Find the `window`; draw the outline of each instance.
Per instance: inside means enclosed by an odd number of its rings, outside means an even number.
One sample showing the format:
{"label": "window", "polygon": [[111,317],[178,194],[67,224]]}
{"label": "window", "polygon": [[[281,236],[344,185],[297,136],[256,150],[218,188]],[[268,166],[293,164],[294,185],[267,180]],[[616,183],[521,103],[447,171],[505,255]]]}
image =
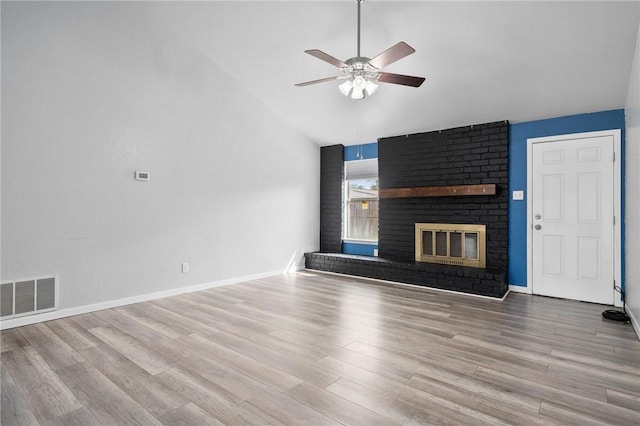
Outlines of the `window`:
{"label": "window", "polygon": [[378,164],[377,159],[369,159],[365,160],[345,161],[345,230],[344,235],[345,239],[374,241],[378,240]]}

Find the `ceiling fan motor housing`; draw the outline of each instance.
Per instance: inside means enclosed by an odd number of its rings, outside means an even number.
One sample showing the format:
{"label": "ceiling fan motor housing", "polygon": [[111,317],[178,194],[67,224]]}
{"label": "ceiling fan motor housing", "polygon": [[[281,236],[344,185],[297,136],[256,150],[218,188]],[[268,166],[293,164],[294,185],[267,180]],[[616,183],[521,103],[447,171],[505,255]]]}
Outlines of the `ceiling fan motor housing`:
{"label": "ceiling fan motor housing", "polygon": [[347,66],[342,68],[343,72],[354,78],[358,76],[365,77],[369,79],[376,79],[378,69],[369,64],[370,58],[364,57],[354,57],[344,61]]}

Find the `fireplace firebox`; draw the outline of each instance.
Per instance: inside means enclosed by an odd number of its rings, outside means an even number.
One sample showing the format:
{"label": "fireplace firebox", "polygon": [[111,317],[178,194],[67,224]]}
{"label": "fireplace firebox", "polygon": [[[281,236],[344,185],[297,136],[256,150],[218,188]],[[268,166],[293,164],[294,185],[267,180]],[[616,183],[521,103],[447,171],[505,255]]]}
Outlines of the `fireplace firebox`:
{"label": "fireplace firebox", "polygon": [[456,224],[430,223],[415,223],[415,260],[419,262],[426,262],[480,268],[486,268],[486,225]]}

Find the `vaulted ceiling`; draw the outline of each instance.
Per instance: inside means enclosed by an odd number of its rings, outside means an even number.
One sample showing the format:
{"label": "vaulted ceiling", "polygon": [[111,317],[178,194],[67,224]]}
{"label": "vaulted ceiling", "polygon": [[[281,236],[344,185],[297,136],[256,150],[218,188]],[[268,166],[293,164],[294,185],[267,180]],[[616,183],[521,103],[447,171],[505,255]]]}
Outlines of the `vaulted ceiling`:
{"label": "vaulted ceiling", "polygon": [[340,143],[349,144],[372,141],[380,137],[406,134],[499,120],[517,122],[624,107],[640,13],[640,2],[588,1],[496,1],[365,1],[362,6],[362,55],[372,57],[403,40],[416,49],[415,53],[387,67],[385,71],[427,77],[420,89],[382,83],[375,95],[356,102],[342,95],[335,81],[306,87],[294,87],[295,83],[340,74],[336,68],[304,53],[306,49],[316,48],[343,60],[356,56],[356,0],[324,1],[230,1],[146,3],[142,6],[151,19],[205,54],[247,90],[247,102],[263,102],[320,145]]}

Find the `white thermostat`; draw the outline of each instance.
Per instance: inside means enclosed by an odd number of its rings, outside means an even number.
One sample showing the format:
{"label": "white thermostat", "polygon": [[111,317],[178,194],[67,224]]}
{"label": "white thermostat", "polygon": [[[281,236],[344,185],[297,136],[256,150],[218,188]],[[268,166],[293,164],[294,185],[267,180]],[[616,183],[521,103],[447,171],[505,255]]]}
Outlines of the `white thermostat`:
{"label": "white thermostat", "polygon": [[135,179],[139,181],[150,181],[150,174],[149,172],[141,171],[135,171]]}
{"label": "white thermostat", "polygon": [[515,200],[524,200],[524,191],[520,190],[516,190],[512,192],[512,199]]}

